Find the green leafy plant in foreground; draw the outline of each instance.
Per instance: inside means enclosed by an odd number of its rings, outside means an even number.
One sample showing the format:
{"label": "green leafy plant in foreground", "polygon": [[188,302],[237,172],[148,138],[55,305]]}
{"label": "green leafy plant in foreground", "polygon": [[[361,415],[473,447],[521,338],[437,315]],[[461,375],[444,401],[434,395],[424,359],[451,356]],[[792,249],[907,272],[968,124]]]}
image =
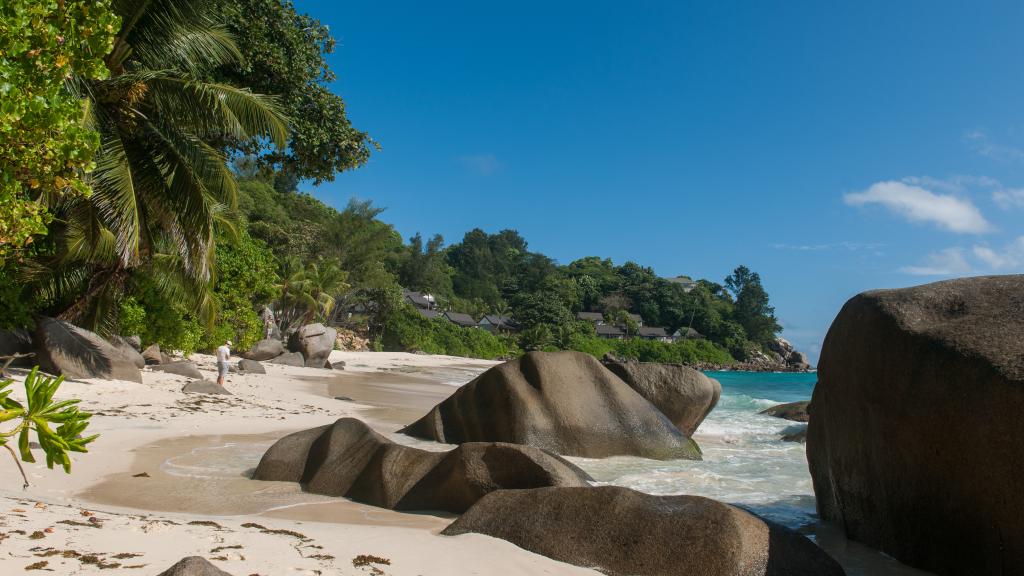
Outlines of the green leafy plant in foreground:
{"label": "green leafy plant in foreground", "polygon": [[55,463],[59,463],[68,474],[71,467],[69,452],[87,452],[86,445],[95,440],[99,435],[81,437],[92,415],[77,408],[78,399],[53,401],[54,395],[64,380],[63,376],[52,378],[38,374],[38,365],[29,373],[24,382],[28,407],[10,397],[12,380],[0,380],[0,424],[21,420],[12,429],[0,432],[0,443],[10,452],[21,472],[25,488],[30,485],[15,452],[7,442],[9,438],[17,437],[21,461],[35,463],[29,444],[31,431],[35,431],[39,445],[46,455],[47,466],[52,469]]}

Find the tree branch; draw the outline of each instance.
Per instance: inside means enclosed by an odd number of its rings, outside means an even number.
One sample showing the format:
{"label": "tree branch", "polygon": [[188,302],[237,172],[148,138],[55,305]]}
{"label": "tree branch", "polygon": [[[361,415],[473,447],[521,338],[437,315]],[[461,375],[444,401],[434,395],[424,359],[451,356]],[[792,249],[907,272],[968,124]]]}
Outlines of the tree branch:
{"label": "tree branch", "polygon": [[30,485],[24,470],[19,459],[13,449],[8,445],[4,443],[4,447],[8,450],[15,462],[23,478],[23,490],[26,490]]}

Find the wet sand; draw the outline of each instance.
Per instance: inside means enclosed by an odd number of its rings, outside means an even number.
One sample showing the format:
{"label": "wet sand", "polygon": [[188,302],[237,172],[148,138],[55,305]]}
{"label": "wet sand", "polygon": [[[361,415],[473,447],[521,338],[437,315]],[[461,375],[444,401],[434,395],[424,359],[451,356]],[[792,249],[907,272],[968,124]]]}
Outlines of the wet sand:
{"label": "wet sand", "polygon": [[[441,531],[454,517],[446,513],[428,514],[396,512],[339,498],[306,493],[295,483],[251,480],[251,475],[263,454],[275,441],[299,429],[271,433],[194,435],[176,438],[164,438],[132,450],[132,461],[127,471],[110,475],[75,496],[87,502],[123,508],[220,516],[257,515],[294,520],[407,527]],[[437,369],[425,368],[367,372],[341,371],[297,378],[309,392],[331,399],[348,409],[357,409],[358,416],[380,432],[393,436],[396,430],[420,417],[455,390],[456,386],[442,382],[442,377],[470,379],[483,369],[473,365],[453,365],[438,375]],[[422,442],[398,435],[395,440],[435,450],[452,448],[441,444]],[[321,423],[329,424],[337,418],[325,415]]]}
{"label": "wet sand", "polygon": [[270,482],[253,480],[249,477],[263,452],[284,433],[253,435],[223,435],[193,436],[158,441],[135,450],[130,470],[112,475],[77,495],[80,499],[93,504],[144,510],[224,517],[250,515],[305,521],[418,528],[438,532],[450,523],[453,515],[400,513],[343,499],[303,492],[297,484],[289,482]]}

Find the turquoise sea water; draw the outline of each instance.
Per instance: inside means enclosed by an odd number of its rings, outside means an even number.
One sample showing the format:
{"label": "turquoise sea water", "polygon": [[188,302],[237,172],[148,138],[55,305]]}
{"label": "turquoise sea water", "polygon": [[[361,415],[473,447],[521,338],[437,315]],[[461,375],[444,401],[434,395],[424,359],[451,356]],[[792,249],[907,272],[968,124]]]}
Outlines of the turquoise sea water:
{"label": "turquoise sea water", "polygon": [[740,505],[766,517],[796,529],[805,529],[816,522],[815,505],[804,444],[781,441],[782,434],[798,430],[806,425],[759,414],[765,408],[782,403],[810,399],[817,377],[815,373],[774,373],[708,372],[708,376],[717,379],[722,385],[722,395],[718,404],[697,430],[694,437],[703,451],[703,461],[673,461],[665,462],[629,457],[602,459],[571,458],[601,483],[626,486],[651,494],[688,494],[705,496]]}

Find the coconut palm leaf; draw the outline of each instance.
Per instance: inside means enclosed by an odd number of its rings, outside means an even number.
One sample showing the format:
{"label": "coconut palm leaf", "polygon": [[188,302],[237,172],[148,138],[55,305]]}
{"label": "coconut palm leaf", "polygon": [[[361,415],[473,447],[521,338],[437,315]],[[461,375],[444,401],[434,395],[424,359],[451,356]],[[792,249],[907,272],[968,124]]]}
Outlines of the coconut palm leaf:
{"label": "coconut palm leaf", "polygon": [[[284,146],[287,124],[273,98],[232,86],[201,81],[212,69],[240,58],[239,50],[223,27],[213,20],[215,4],[206,0],[117,0],[114,7],[122,17],[122,28],[107,61],[111,76],[103,80],[69,79],[69,88],[88,99],[87,123],[99,132],[101,144],[90,180],[94,193],[86,200],[55,199],[51,208],[58,218],[51,235],[57,242],[56,255],[29,265],[29,274],[42,292],[50,296],[61,318],[76,320],[86,327],[103,332],[112,327],[120,297],[131,287],[133,274],[143,274],[171,301],[185,304],[201,318],[211,319],[215,313],[211,291],[215,235],[219,231],[230,237],[237,233],[236,204],[237,186],[221,146],[226,141],[259,138]],[[70,302],[67,297],[71,289],[81,290],[80,297]]]}

